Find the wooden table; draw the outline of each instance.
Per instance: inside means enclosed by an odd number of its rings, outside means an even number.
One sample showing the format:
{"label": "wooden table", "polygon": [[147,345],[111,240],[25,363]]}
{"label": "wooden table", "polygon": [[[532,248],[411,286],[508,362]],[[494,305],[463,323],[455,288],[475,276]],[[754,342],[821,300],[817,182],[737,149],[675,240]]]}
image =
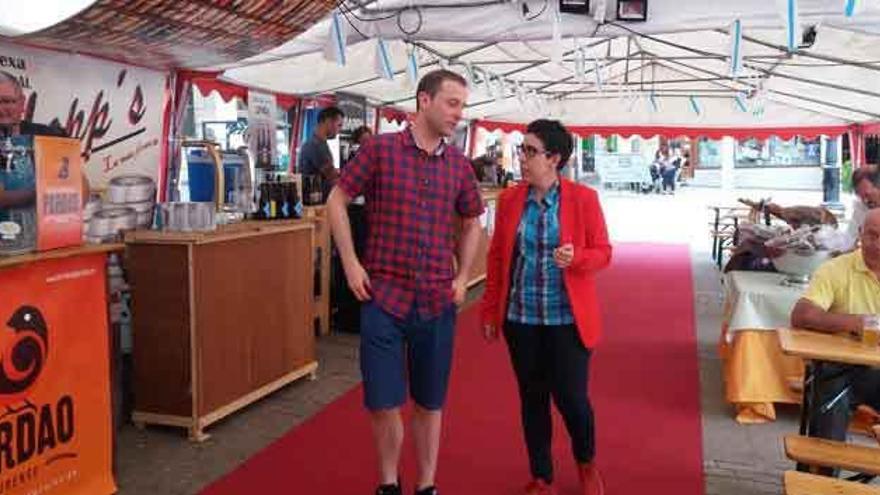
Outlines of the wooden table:
{"label": "wooden table", "polygon": [[880,367],[880,348],[866,346],[856,339],[847,336],[828,334],[812,331],[792,329],[781,329],[777,331],[781,347],[785,353],[811,360],[875,367]]}
{"label": "wooden table", "polygon": [[120,252],[124,250],[125,244],[88,244],[85,245],[40,252],[31,253],[23,255],[11,256],[0,256],[0,268],[6,268],[49,260],[70,258],[73,257],[94,254],[104,254],[114,252]]}
{"label": "wooden table", "polygon": [[[807,360],[804,384],[802,411],[800,421],[800,435],[811,436],[809,426],[811,417],[821,408],[827,407],[834,399],[827,404],[819,404],[819,389],[818,382],[824,366],[829,363],[834,363],[857,366],[880,367],[880,348],[867,346],[847,335],[829,334],[812,331],[793,329],[779,329],[777,332],[782,350],[787,354]],[[808,468],[799,464],[798,470],[803,471]]]}

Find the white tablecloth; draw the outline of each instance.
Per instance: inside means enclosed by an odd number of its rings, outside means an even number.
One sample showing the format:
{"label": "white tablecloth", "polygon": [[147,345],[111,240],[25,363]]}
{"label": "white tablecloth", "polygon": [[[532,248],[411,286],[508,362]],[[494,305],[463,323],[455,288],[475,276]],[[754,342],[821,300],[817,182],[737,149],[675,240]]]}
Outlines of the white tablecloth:
{"label": "white tablecloth", "polygon": [[778,328],[790,326],[790,313],[806,288],[789,287],[781,284],[785,276],[777,273],[740,271],[731,271],[726,276],[725,321],[727,325],[727,340],[731,343],[733,332],[741,330],[759,330],[774,331]]}

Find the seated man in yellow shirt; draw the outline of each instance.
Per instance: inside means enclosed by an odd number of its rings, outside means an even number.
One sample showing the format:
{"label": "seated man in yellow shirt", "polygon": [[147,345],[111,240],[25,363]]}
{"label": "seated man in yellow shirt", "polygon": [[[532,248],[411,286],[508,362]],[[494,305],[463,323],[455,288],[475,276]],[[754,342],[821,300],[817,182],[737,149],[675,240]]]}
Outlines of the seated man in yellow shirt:
{"label": "seated man in yellow shirt", "polygon": [[[880,232],[880,208],[868,212],[860,234],[862,249],[838,257],[822,265],[814,274],[808,289],[796,305],[791,315],[791,326],[823,332],[860,335],[863,328],[863,315],[880,315]],[[810,435],[841,441],[845,440],[853,406],[866,404],[880,411],[880,369],[834,364],[828,364],[822,367],[821,375],[816,377],[819,394],[819,404],[829,404],[828,410],[815,410],[809,426]]]}

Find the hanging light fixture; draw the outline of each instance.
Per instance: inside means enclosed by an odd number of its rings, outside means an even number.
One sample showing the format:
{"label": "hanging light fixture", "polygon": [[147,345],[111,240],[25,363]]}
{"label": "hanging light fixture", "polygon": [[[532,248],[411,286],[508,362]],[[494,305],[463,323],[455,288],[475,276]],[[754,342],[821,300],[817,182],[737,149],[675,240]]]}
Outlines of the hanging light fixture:
{"label": "hanging light fixture", "polygon": [[643,22],[647,21],[648,13],[648,0],[618,0],[617,9],[617,19],[621,21],[639,22]]}
{"label": "hanging light fixture", "polygon": [[590,4],[589,0],[559,0],[559,12],[563,13],[584,14],[589,14],[589,10]]}
{"label": "hanging light fixture", "polygon": [[0,12],[0,35],[9,36],[18,36],[42,30],[57,24],[78,14],[96,2],[96,0],[43,0],[38,2],[16,2],[15,8],[3,8]]}

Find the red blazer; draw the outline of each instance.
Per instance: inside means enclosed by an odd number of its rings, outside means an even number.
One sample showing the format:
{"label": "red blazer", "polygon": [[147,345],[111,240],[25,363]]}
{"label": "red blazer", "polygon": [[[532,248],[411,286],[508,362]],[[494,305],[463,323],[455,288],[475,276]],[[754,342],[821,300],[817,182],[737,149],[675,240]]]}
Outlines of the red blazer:
{"label": "red blazer", "polygon": [[[570,239],[574,247],[574,260],[564,273],[564,282],[581,338],[586,348],[593,348],[599,339],[601,328],[600,315],[594,278],[596,273],[610,264],[612,248],[609,242],[604,216],[596,192],[589,188],[562,178],[560,193],[560,239]],[[494,324],[499,330],[506,319],[510,286],[510,275],[518,229],[530,188],[527,183],[521,183],[502,192],[497,202],[495,217],[495,227],[488,254],[486,286],[482,304],[483,324]]]}

